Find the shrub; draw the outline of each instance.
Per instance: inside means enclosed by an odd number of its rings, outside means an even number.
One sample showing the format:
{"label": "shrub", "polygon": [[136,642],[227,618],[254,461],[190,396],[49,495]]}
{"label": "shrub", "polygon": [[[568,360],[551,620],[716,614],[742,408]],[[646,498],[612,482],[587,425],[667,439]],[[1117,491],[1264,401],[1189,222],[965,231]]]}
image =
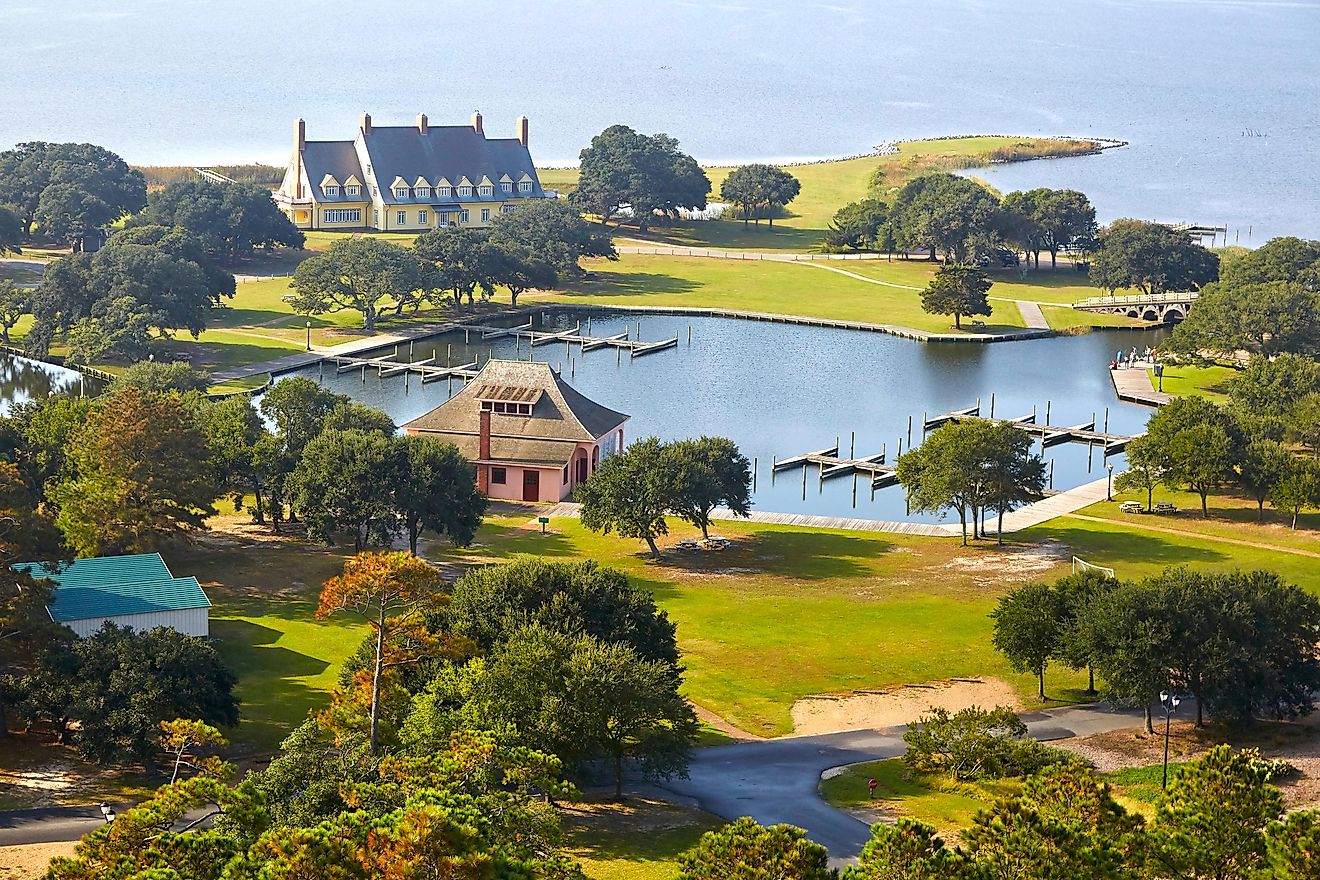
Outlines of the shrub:
{"label": "shrub", "polygon": [[1067,753],[1041,744],[1027,737],[1027,728],[1010,707],[999,706],[989,710],[971,707],[950,715],[947,709],[934,708],[909,727],[903,737],[907,747],[903,760],[910,769],[920,772],[947,773],[959,780],[1024,776],[1038,771],[1047,766],[1072,759]]}

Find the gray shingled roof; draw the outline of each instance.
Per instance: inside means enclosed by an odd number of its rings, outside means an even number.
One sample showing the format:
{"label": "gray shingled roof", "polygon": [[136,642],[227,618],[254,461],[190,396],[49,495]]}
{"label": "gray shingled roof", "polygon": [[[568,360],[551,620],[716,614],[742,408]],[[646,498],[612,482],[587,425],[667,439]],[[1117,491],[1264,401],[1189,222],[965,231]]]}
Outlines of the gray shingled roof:
{"label": "gray shingled roof", "polygon": [[[493,433],[491,445],[491,461],[551,467],[562,467],[568,464],[577,448],[576,441],[531,439],[516,437],[504,437]],[[464,457],[472,461],[479,459],[479,438],[477,434],[426,431],[426,436],[440,441],[453,443]],[[492,422],[496,422],[504,416],[495,416]]]}
{"label": "gray shingled roof", "polygon": [[[313,198],[318,202],[333,202],[338,201],[361,202],[370,200],[365,177],[359,164],[353,141],[307,141],[304,146],[302,157],[308,182],[313,191]],[[320,185],[326,173],[332,176],[341,184],[340,197],[326,197]],[[343,184],[354,174],[362,184],[362,194],[355,197],[343,196]]]}
{"label": "gray shingled roof", "polygon": [[[429,126],[427,134],[422,135],[416,126],[373,126],[364,137],[367,153],[380,188],[381,198],[387,203],[426,203],[431,199],[395,199],[388,185],[398,176],[411,184],[420,175],[433,184],[443,176],[456,188],[465,175],[474,187],[472,201],[481,201],[476,189],[483,176],[489,177],[494,187],[494,194],[485,200],[502,201],[511,197],[499,189],[499,178],[506,173],[516,182],[513,196],[540,197],[544,195],[528,148],[514,138],[489,138],[479,134],[470,126]],[[518,193],[516,183],[525,173],[533,179],[533,193]]]}
{"label": "gray shingled roof", "polygon": [[497,458],[495,439],[500,437],[592,442],[623,424],[629,417],[599,404],[582,395],[565,382],[548,364],[522,361],[492,360],[459,392],[447,402],[403,426],[406,430],[451,435],[444,438],[456,442],[454,436],[470,435],[475,438],[479,432],[480,402],[491,388],[521,387],[545,391],[534,405],[530,416],[492,413],[492,455]]}

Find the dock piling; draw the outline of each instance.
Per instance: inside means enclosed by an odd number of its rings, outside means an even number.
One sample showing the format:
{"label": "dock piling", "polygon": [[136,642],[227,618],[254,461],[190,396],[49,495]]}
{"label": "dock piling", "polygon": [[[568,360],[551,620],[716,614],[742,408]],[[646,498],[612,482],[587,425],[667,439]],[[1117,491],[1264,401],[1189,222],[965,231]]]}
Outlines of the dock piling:
{"label": "dock piling", "polygon": [[992,420],[994,418],[996,397],[994,392],[992,392],[990,400],[990,406],[989,415]]}
{"label": "dock piling", "polygon": [[911,448],[912,425],[913,419],[911,414],[909,414],[907,422],[907,445]]}
{"label": "dock piling", "polygon": [[692,331],[691,324],[688,324],[687,329],[687,344],[690,348],[691,343]]}
{"label": "dock piling", "polygon": [[1104,413],[1104,420],[1103,433],[1108,434],[1109,413],[1109,409],[1106,405]]}
{"label": "dock piling", "polygon": [[1051,411],[1052,401],[1047,400],[1046,406],[1045,423],[1048,426],[1051,422]]}
{"label": "dock piling", "polygon": [[858,472],[854,470],[852,477],[852,506],[855,510],[857,501],[856,497],[857,493]]}
{"label": "dock piling", "polygon": [[855,459],[855,431],[850,431],[850,448],[849,459]]}
{"label": "dock piling", "polygon": [[1054,465],[1055,461],[1052,457],[1050,461],[1049,478],[1049,488],[1053,491],[1054,475]]}
{"label": "dock piling", "polygon": [[806,501],[806,496],[807,474],[808,462],[804,460],[802,467],[802,500]]}
{"label": "dock piling", "polygon": [[752,469],[752,492],[755,493],[757,485],[757,481],[758,459],[754,455]]}

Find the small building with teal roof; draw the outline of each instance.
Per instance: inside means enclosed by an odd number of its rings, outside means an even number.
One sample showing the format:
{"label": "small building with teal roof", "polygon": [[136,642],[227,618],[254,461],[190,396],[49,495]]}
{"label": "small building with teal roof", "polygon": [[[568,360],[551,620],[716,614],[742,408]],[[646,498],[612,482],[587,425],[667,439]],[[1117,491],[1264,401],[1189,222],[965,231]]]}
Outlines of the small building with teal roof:
{"label": "small building with teal roof", "polygon": [[167,626],[187,635],[205,637],[209,636],[209,610],[211,603],[195,577],[176,578],[158,553],[72,560],[68,563],[30,562],[13,564],[14,569],[26,572],[36,579],[47,579],[57,584],[48,610],[53,621],[66,625],[80,637],[92,636],[107,622],[141,631]]}

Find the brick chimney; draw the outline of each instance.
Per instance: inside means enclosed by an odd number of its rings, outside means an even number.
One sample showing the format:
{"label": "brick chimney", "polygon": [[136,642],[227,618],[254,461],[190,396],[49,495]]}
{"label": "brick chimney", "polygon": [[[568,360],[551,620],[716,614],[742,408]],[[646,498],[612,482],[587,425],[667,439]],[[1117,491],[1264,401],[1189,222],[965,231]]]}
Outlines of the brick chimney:
{"label": "brick chimney", "polygon": [[477,489],[483,494],[488,494],[490,487],[490,465],[483,462],[488,462],[491,454],[491,410],[482,409],[479,414],[479,437],[478,458],[480,462],[477,466]]}
{"label": "brick chimney", "polygon": [[426,114],[422,113],[417,116],[416,124],[421,135],[427,135],[428,131],[428,119]]}
{"label": "brick chimney", "polygon": [[305,135],[305,121],[301,118],[296,120],[295,127],[294,180],[294,199],[302,199],[303,193],[301,174],[302,170],[302,153],[305,147],[306,140]]}
{"label": "brick chimney", "polygon": [[527,116],[519,116],[516,125],[517,138],[521,145],[528,146],[529,132],[529,122]]}
{"label": "brick chimney", "polygon": [[370,134],[371,130],[371,116],[365,112],[361,114],[360,121],[360,129],[365,134]]}
{"label": "brick chimney", "polygon": [[484,137],[483,120],[480,111],[474,111],[471,118],[471,123],[475,133]]}

